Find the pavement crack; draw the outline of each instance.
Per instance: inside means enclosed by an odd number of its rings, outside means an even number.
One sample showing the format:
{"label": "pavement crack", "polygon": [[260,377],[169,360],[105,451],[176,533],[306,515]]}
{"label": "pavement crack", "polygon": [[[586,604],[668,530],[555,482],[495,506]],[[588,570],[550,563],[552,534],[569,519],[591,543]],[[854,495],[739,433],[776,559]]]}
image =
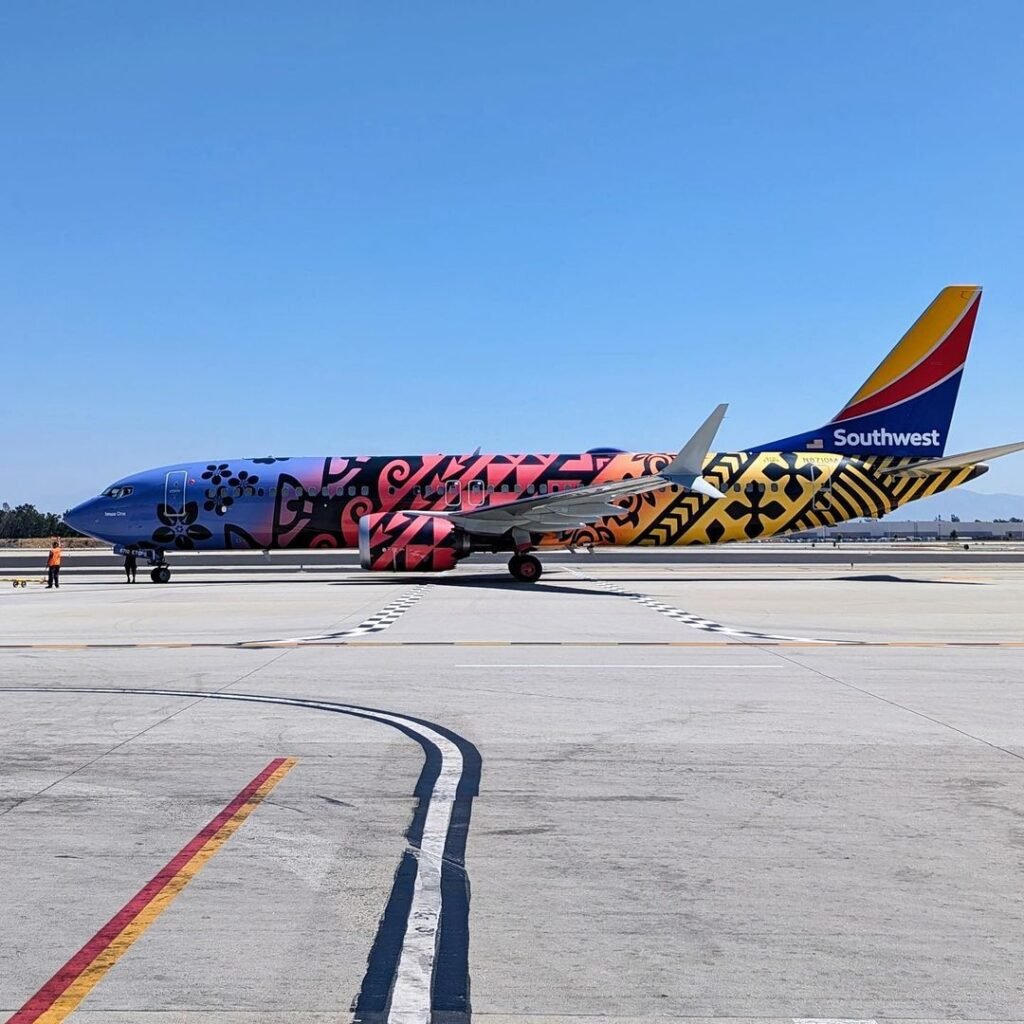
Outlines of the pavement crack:
{"label": "pavement crack", "polygon": [[[91,767],[107,757],[155,729],[163,725],[208,699],[208,694],[201,694],[188,703],[127,737],[35,792],[17,800],[0,812],[0,817],[4,817],[19,807],[41,796]],[[262,664],[242,674],[213,692],[221,693],[240,683],[279,660],[291,651],[285,650],[279,652]]]}
{"label": "pavement crack", "polygon": [[766,651],[796,667],[803,668],[821,677],[848,689],[903,711],[1007,755],[1019,761],[1024,761],[1024,755],[917,709],[840,678],[812,665],[797,660],[791,656],[766,647]]}

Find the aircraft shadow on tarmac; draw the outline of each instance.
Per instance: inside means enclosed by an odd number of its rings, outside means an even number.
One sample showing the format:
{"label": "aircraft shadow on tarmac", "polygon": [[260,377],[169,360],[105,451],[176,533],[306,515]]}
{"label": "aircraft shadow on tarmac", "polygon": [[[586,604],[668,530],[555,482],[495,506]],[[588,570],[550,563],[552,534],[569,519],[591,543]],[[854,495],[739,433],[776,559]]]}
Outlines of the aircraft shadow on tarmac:
{"label": "aircraft shadow on tarmac", "polygon": [[966,586],[986,586],[991,585],[983,581],[940,579],[923,579],[907,578],[883,574],[869,574],[865,575],[841,576],[831,578],[835,581],[844,582],[875,582]]}
{"label": "aircraft shadow on tarmac", "polygon": [[[611,582],[663,584],[667,581],[677,583],[717,583],[746,584],[752,582],[786,584],[809,582],[866,582],[924,584],[965,586],[986,586],[990,584],[980,581],[906,578],[888,574],[865,574],[797,580],[775,577],[746,577],[735,579],[717,576],[699,577],[629,576],[616,575]],[[440,577],[425,577],[421,580],[440,587],[465,588],[479,588],[527,593],[607,594],[622,597],[611,592],[590,589],[585,585],[594,581],[578,577],[579,586],[569,587],[550,582],[550,578],[525,586],[500,574],[492,577],[483,575]],[[368,578],[364,580],[330,581],[330,586],[394,585],[394,580]]]}
{"label": "aircraft shadow on tarmac", "polygon": [[[464,589],[480,589],[515,592],[526,594],[570,594],[576,596],[583,594],[621,599],[622,595],[601,589],[592,589],[587,586],[590,580],[579,580],[579,586],[566,586],[546,580],[526,585],[508,578],[504,574],[492,576],[476,575],[472,576],[436,577],[424,577],[415,581],[443,588]],[[358,582],[359,587],[369,584],[386,585],[394,585],[395,580],[370,579]],[[330,586],[351,587],[352,581],[331,581]]]}
{"label": "aircraft shadow on tarmac", "polygon": [[627,576],[617,575],[607,582],[622,583],[641,583],[662,584],[666,582],[683,583],[747,584],[752,583],[773,583],[787,586],[802,583],[858,582],[911,583],[971,586],[989,586],[988,582],[944,579],[926,579],[908,578],[884,574],[872,575],[824,576],[803,579],[772,576],[753,576],[735,577],[707,576],[703,577],[683,576]]}
{"label": "aircraft shadow on tarmac", "polygon": [[[563,586],[546,580],[533,584],[525,584],[512,580],[503,574],[492,576],[434,577],[430,575],[382,578],[369,576],[362,578],[339,580],[335,579],[310,577],[281,579],[177,579],[167,587],[212,587],[227,586],[304,585],[314,582],[325,583],[332,587],[358,588],[392,587],[403,584],[410,586],[425,584],[442,587],[514,591],[526,594],[533,593],[538,595],[556,593],[579,595],[584,594],[621,599],[621,595],[588,587],[589,580],[579,580],[579,586]],[[73,581],[75,587],[90,587],[111,586],[111,581]],[[137,586],[143,586],[141,580]],[[154,585],[144,584],[148,588]]]}
{"label": "aircraft shadow on tarmac", "polygon": [[[444,577],[427,575],[398,577],[358,576],[342,579],[330,579],[328,572],[289,578],[259,579],[200,579],[178,578],[170,586],[175,587],[258,586],[270,584],[279,585],[303,585],[314,582],[324,582],[331,586],[367,588],[428,583],[434,586],[538,593],[601,594],[608,596],[621,596],[601,590],[592,590],[586,586],[592,580],[578,577],[567,578],[580,585],[570,587],[551,582],[550,576],[534,584],[525,585],[509,578],[503,573]],[[689,584],[715,583],[745,585],[751,583],[773,583],[787,586],[797,583],[847,582],[892,583],[967,586],[988,586],[992,584],[982,581],[899,577],[891,574],[860,574],[799,579],[774,576],[751,576],[735,577],[713,576],[615,576],[613,582],[662,584],[666,582]],[[106,580],[75,581],[74,586],[109,586],[112,581]]]}

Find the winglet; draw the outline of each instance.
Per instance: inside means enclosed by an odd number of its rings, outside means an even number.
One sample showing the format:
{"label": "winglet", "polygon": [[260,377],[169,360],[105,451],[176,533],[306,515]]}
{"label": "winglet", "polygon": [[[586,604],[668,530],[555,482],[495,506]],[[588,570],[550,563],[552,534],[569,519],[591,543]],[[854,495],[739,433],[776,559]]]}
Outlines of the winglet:
{"label": "winglet", "polygon": [[720,491],[702,477],[703,464],[727,410],[728,405],[724,403],[718,406],[697,430],[676,456],[658,475],[675,484],[716,499],[725,497]]}

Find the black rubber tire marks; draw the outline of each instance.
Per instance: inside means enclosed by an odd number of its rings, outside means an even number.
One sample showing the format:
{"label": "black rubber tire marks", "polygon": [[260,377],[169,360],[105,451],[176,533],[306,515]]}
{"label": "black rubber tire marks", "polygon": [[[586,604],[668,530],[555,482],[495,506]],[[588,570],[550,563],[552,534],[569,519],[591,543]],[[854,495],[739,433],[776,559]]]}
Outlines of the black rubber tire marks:
{"label": "black rubber tire marks", "polygon": [[[359,1024],[384,1024],[388,1021],[418,1019],[428,1024],[436,1012],[446,1024],[467,1024],[471,1019],[469,964],[469,928],[470,882],[464,859],[473,803],[479,789],[483,758],[474,744],[453,731],[426,720],[376,709],[327,701],[251,694],[162,689],[69,686],[65,687],[0,687],[0,692],[95,693],[152,696],[199,697],[204,699],[281,705],[346,715],[388,725],[418,743],[424,752],[424,762],[413,793],[418,801],[405,835],[408,845],[403,852],[368,960],[362,984],[351,1008]],[[440,914],[430,975],[429,1004],[392,1013],[392,999],[409,930],[425,828],[443,765],[442,749],[420,729],[435,733],[456,746],[461,757],[461,769],[450,811],[440,867]]]}

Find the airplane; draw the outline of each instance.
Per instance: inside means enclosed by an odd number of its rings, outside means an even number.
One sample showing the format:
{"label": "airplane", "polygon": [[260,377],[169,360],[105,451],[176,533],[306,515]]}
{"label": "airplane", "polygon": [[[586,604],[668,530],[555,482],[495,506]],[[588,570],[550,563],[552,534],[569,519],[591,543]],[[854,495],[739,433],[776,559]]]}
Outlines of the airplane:
{"label": "airplane", "polygon": [[654,545],[716,544],[785,535],[860,517],[879,517],[909,502],[971,481],[988,471],[984,461],[1024,449],[1024,441],[945,457],[946,441],[981,297],[980,286],[946,286],[842,409],[822,427],[737,452],[710,451],[727,407],[720,404],[677,453],[637,453],[602,447],[574,454],[496,454],[284,458],[216,459],[166,466],[125,477],[65,514],[65,522],[77,531],[149,560],[153,582],[166,583],[172,578],[166,553],[185,550],[358,549],[362,569],[395,573],[444,572],[475,552],[510,552],[509,571],[518,581],[535,582],[543,569],[534,551],[602,545]]}

